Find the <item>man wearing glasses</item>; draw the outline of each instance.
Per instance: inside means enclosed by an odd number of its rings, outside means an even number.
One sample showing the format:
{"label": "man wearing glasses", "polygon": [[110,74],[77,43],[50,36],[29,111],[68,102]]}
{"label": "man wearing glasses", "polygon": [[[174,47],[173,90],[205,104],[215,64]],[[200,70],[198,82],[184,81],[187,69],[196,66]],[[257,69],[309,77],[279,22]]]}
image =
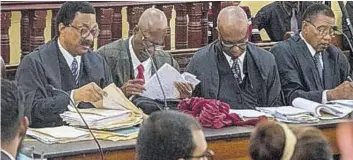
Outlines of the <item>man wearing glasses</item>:
{"label": "man wearing glasses", "polygon": [[[95,10],[92,5],[87,2],[77,2],[71,1],[63,4],[57,14],[56,23],[57,36],[47,43],[38,48],[23,59],[17,71],[16,79],[18,83],[23,89],[26,96],[27,109],[31,127],[49,127],[62,125],[62,120],[59,115],[68,109],[69,99],[70,98],[77,104],[79,108],[93,107],[92,103],[99,103],[102,99],[103,91],[101,89],[112,82],[111,74],[105,60],[99,55],[94,53],[89,49],[92,47],[94,39],[98,36],[99,31],[96,19]],[[69,97],[64,94],[53,90],[53,87],[66,92],[72,97]]]}
{"label": "man wearing glasses", "polygon": [[[126,40],[120,39],[106,45],[98,49],[97,52],[105,58],[109,66],[112,73],[114,83],[122,89],[126,97],[130,97],[142,93],[144,90],[144,82],[148,80],[156,71],[152,65],[151,59],[156,66],[157,70],[166,63],[168,63],[176,69],[179,70],[179,65],[168,52],[163,51],[163,46],[168,26],[167,19],[164,13],[158,9],[154,8],[149,8],[143,12],[139,20],[138,24],[134,29],[134,34]],[[174,84],[180,93],[180,98],[185,98],[191,96],[192,91],[192,87],[189,83],[179,83]]]}
{"label": "man wearing glasses", "polygon": [[213,158],[214,152],[207,148],[207,143],[202,128],[197,120],[191,116],[184,113],[179,112],[175,111],[162,111],[160,112],[154,112],[145,120],[141,126],[137,140],[136,151],[136,159],[139,160],[212,160]]}
{"label": "man wearing glasses", "polygon": [[300,97],[321,103],[326,103],[327,101],[339,99],[353,99],[353,82],[347,82],[350,78],[350,67],[347,59],[341,51],[330,43],[334,34],[334,30],[335,20],[333,11],[327,6],[323,4],[314,4],[309,6],[304,13],[301,31],[289,39],[278,44],[271,49],[271,51],[275,56],[279,71],[283,91],[288,105],[290,105],[295,98]]}
{"label": "man wearing glasses", "polygon": [[219,39],[195,53],[188,66],[188,71],[196,76],[201,82],[195,89],[193,95],[208,98],[217,99],[227,103],[234,109],[252,109],[258,106],[277,106],[281,104],[281,94],[280,82],[276,65],[275,60],[272,54],[264,50],[257,47],[253,44],[248,42],[247,36],[248,26],[248,21],[246,13],[240,7],[234,6],[223,8],[219,13],[217,21],[218,23]]}

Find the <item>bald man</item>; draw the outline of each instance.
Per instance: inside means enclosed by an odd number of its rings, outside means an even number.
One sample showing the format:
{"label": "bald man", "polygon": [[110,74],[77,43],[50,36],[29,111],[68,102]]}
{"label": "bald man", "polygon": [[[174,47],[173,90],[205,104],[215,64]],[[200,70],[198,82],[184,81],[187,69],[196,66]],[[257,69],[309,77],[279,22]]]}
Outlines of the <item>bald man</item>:
{"label": "bald man", "polygon": [[198,96],[208,98],[217,99],[227,103],[234,109],[253,109],[254,107],[277,106],[281,104],[281,91],[279,77],[274,57],[271,53],[257,47],[248,41],[247,37],[248,25],[248,21],[246,13],[240,7],[234,6],[230,6],[221,10],[217,18],[218,23],[219,39],[208,45],[202,48],[194,55],[189,64],[187,71],[197,76],[201,83],[195,88],[193,96]]}
{"label": "bald man", "polygon": [[[167,18],[163,12],[155,8],[150,8],[145,10],[141,16],[132,36],[125,40],[121,39],[117,40],[98,49],[97,52],[105,58],[109,66],[112,73],[114,83],[121,88],[125,95],[129,97],[140,94],[144,91],[144,82],[146,81],[156,72],[153,67],[149,55],[150,54],[157,69],[167,63],[174,67],[175,69],[179,70],[179,65],[168,52],[163,51],[163,45],[168,26],[167,23]],[[176,86],[180,93],[180,97],[185,98],[191,96],[192,89],[191,85],[183,83],[175,83]],[[144,111],[148,113],[152,111]]]}

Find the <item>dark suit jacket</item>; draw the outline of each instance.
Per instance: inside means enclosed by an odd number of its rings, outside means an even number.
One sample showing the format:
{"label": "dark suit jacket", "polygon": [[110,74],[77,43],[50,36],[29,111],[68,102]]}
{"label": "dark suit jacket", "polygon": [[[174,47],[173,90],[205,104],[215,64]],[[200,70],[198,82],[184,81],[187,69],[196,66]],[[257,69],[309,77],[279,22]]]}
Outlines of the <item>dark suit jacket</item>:
{"label": "dark suit jacket", "polygon": [[1,160],[11,160],[10,157],[5,154],[6,153],[1,152]]}
{"label": "dark suit jacket", "polygon": [[66,91],[69,95],[72,89],[78,88],[92,82],[94,82],[101,87],[104,87],[112,82],[112,79],[110,71],[104,59],[99,55],[89,51],[82,56],[80,73],[79,76],[79,85],[75,84],[71,71],[58,47],[56,38],[41,46],[24,58],[21,63],[17,71],[16,78],[20,87],[22,87],[26,97],[26,113],[30,120],[30,127],[47,127],[61,125],[63,120],[58,115],[66,111],[69,103],[69,97],[61,93],[52,90],[48,85],[52,85],[54,87]]}
{"label": "dark suit jacket", "polygon": [[[107,63],[111,70],[114,83],[119,87],[120,87],[129,80],[135,78],[134,75],[134,70],[131,58],[131,54],[129,50],[129,39],[123,40],[124,39],[120,39],[103,46],[97,50],[97,53],[103,56],[107,62]],[[179,70],[179,66],[177,62],[169,53],[162,51],[156,51],[152,58],[154,62],[156,65],[157,70],[166,63],[170,64],[172,66],[176,69]],[[152,66],[152,76],[155,72],[155,71]]]}
{"label": "dark suit jacket", "polygon": [[[249,43],[247,46],[247,64],[248,76],[252,85],[254,90],[258,91],[259,102],[261,107],[270,106],[277,106],[281,105],[281,90],[279,77],[276,64],[274,58],[272,54],[262,49],[257,47],[253,44]],[[218,97],[220,90],[220,80],[219,75],[217,63],[217,53],[223,53],[219,45],[219,41],[218,40],[202,48],[198,51],[194,55],[188,65],[187,71],[197,76],[197,78],[201,81],[199,85],[195,88],[194,96],[200,96],[206,98],[219,99]],[[260,107],[258,106],[252,106],[255,107]]]}
{"label": "dark suit jacket", "polygon": [[304,41],[300,37],[298,33],[285,41],[278,43],[270,50],[275,55],[281,81],[282,88],[288,105],[290,105],[294,98],[301,97],[321,103],[322,101],[322,94],[324,90],[330,89],[334,88],[345,81],[350,72],[350,67],[346,57],[338,48],[330,44],[327,50],[323,53],[324,77],[324,82],[322,83],[310,52]]}

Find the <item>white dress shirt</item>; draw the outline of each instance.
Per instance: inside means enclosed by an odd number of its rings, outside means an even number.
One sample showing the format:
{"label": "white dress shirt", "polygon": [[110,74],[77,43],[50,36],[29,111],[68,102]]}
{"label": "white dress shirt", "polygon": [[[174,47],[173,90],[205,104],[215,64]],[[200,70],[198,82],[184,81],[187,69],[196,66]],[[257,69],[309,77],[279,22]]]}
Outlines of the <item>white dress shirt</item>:
{"label": "white dress shirt", "polygon": [[[58,44],[60,52],[61,52],[65,59],[71,71],[71,69],[73,60],[75,59],[73,58],[76,58],[78,65],[78,76],[80,72],[81,62],[81,56],[79,56],[73,57],[66,49],[65,50],[61,44],[59,38],[58,40]],[[74,91],[73,89],[70,94],[70,98],[74,101],[73,95]]]}
{"label": "white dress shirt", "polygon": [[131,36],[129,40],[129,49],[131,56],[131,58],[134,70],[134,77],[136,77],[138,73],[137,67],[141,64],[143,65],[144,69],[144,76],[146,82],[152,75],[151,76],[152,72],[152,66],[151,59],[149,58],[143,62],[141,63],[139,59],[137,57],[133,49],[132,44],[132,40],[133,36]]}
{"label": "white dress shirt", "polygon": [[1,152],[8,156],[11,160],[15,160],[15,158],[10,154],[6,151],[2,149],[1,148]]}
{"label": "white dress shirt", "polygon": [[[314,58],[314,57],[316,53],[315,49],[306,41],[302,35],[301,31],[300,34],[299,34],[301,38],[305,43],[309,50],[313,58]],[[324,90],[322,96],[322,102],[323,104],[327,103],[327,91],[329,90]],[[321,68],[322,66],[323,68],[323,63],[322,54],[321,52],[319,57],[320,57]]]}
{"label": "white dress shirt", "polygon": [[[244,51],[244,53],[239,56],[238,59],[240,61],[238,61],[240,69],[241,75],[241,79],[243,80],[245,76],[244,71],[243,73],[243,68],[244,62],[246,51]],[[224,56],[225,54],[226,59],[230,66],[230,68],[232,68],[234,61],[230,56],[223,52]]]}

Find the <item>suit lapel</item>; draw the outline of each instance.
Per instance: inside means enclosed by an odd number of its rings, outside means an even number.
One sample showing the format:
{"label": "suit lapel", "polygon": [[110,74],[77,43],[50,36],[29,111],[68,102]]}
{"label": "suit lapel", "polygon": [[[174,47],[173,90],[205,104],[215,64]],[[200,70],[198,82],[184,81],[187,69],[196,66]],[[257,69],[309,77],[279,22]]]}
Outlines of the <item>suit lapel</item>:
{"label": "suit lapel", "polygon": [[58,47],[56,38],[50,41],[52,42],[49,42],[49,45],[47,46],[46,53],[41,53],[40,56],[43,67],[47,73],[51,75],[52,79],[52,81],[51,82],[47,82],[49,83],[55,87],[58,88],[62,88],[61,83],[62,85],[61,78],[61,74],[57,74],[60,73],[59,56],[61,53]]}
{"label": "suit lapel", "polygon": [[[320,77],[316,67],[312,56],[304,41],[301,38],[298,42],[297,40],[298,46],[300,46],[299,50],[295,49],[298,50],[294,53],[298,53],[298,58],[300,65],[302,68],[303,69],[309,69],[310,74],[309,72],[310,78],[312,80],[314,80],[316,87],[318,90],[322,90],[323,89],[323,85],[320,79]],[[305,74],[305,71],[304,72]]]}
{"label": "suit lapel", "polygon": [[124,43],[125,49],[124,51],[123,48],[119,54],[118,61],[116,65],[115,72],[117,72],[117,73],[122,81],[120,82],[122,86],[126,81],[127,81],[134,78],[134,72],[132,64],[131,55],[131,54],[129,50],[129,39],[125,39],[123,43]]}

